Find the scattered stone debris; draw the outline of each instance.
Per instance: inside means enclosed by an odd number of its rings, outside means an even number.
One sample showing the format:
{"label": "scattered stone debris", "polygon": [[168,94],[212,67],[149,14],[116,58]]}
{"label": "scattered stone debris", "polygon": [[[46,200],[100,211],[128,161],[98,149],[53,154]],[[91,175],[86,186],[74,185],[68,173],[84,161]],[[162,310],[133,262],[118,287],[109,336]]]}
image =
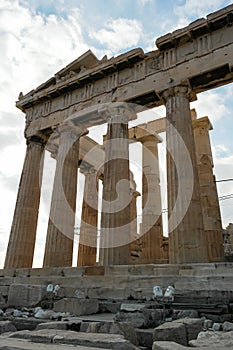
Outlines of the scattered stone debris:
{"label": "scattered stone debris", "polygon": [[220,349],[223,349],[224,347],[233,348],[233,331],[226,332],[212,331],[207,331],[205,332],[200,332],[196,340],[192,340],[188,343],[193,347],[211,347],[216,346]]}
{"label": "scattered stone debris", "polygon": [[[0,344],[11,344],[14,338],[18,349],[26,349],[17,345],[24,339],[33,342],[41,343],[67,344],[81,346],[83,350],[98,348],[122,350],[134,350],[138,349],[145,350],[182,350],[191,347],[205,347],[205,350],[214,350],[215,345],[222,349],[233,346],[233,315],[229,306],[229,314],[218,315],[204,314],[197,310],[187,309],[180,310],[170,304],[162,306],[155,301],[124,301],[118,305],[119,312],[111,314],[96,313],[98,308],[96,303],[90,304],[90,299],[75,298],[70,300],[62,299],[60,305],[76,305],[72,310],[78,310],[78,314],[61,311],[51,309],[44,309],[40,307],[28,308],[8,308],[4,310],[0,309]],[[90,311],[94,308],[94,313],[86,313],[88,307]],[[226,312],[227,308],[223,306],[222,311]],[[85,313],[80,316],[80,312]],[[220,320],[223,322],[213,322]]]}
{"label": "scattered stone debris", "polygon": [[9,332],[16,332],[17,330],[15,326],[13,325],[11,321],[0,321],[0,334],[6,333]]}
{"label": "scattered stone debris", "polygon": [[[36,343],[54,344],[58,345],[61,344],[65,345],[82,346],[84,350],[85,348],[90,349],[94,346],[95,348],[121,350],[139,350],[139,348],[134,345],[127,340],[120,334],[110,334],[112,335],[101,333],[85,333],[79,332],[49,329],[42,329],[44,330],[30,331],[22,331],[13,333],[8,335],[8,338],[18,339],[19,340],[21,339]],[[0,338],[0,343],[4,343],[4,338]]]}

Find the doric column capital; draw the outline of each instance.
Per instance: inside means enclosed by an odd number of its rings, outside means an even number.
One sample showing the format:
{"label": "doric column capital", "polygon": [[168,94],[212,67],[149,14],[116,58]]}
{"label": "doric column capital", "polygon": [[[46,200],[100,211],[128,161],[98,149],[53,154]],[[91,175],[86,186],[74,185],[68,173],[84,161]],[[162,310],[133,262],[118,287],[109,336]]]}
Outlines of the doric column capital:
{"label": "doric column capital", "polygon": [[206,115],[205,117],[199,118],[192,121],[192,124],[193,128],[200,128],[208,130],[213,130],[213,127],[208,117]]}
{"label": "doric column capital", "polygon": [[44,134],[41,132],[40,132],[36,133],[36,134],[26,138],[26,144],[29,145],[35,144],[39,144],[43,146],[47,143],[48,137]]}
{"label": "doric column capital", "polygon": [[94,168],[95,167],[87,163],[82,162],[79,168],[81,173],[86,176],[86,175],[91,174],[97,174],[97,170]]}
{"label": "doric column capital", "polygon": [[103,107],[99,108],[98,113],[106,122],[111,123],[127,123],[131,120],[133,120],[137,118],[137,116],[133,109],[132,109],[130,105],[124,102],[115,102],[108,105],[104,105]]}
{"label": "doric column capital", "polygon": [[148,142],[153,142],[154,144],[161,143],[163,141],[162,139],[156,132],[152,133],[144,129],[142,133],[142,129],[140,130],[140,134],[137,138],[136,136],[137,141],[142,142],[140,143],[144,144]]}
{"label": "doric column capital", "polygon": [[86,128],[78,126],[68,123],[64,123],[60,125],[55,129],[58,134],[60,135],[65,134],[69,134],[69,138],[70,137],[75,140],[79,139],[82,136],[87,135],[89,131]]}
{"label": "doric column capital", "polygon": [[191,90],[191,88],[188,83],[184,83],[186,84],[182,84],[172,87],[171,87],[157,94],[163,102],[165,105],[169,98],[176,96],[186,96],[189,100],[191,102],[196,100],[196,96],[195,92]]}

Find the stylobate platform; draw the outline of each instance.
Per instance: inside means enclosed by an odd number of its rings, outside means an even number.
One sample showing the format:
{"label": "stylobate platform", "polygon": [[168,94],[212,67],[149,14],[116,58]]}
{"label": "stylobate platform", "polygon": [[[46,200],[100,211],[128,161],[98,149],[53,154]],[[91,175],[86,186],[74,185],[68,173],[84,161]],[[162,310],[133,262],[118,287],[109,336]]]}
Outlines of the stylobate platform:
{"label": "stylobate platform", "polygon": [[103,267],[103,266],[84,267],[60,268],[46,268],[0,270],[0,292],[2,296],[10,306],[14,298],[21,301],[21,305],[33,305],[42,298],[48,284],[56,284],[60,285],[59,295],[62,297],[73,298],[81,298],[105,300],[149,300],[153,298],[153,286],[158,285],[165,289],[169,285],[175,286],[175,302],[184,303],[202,303],[207,304],[220,303],[229,303],[233,302],[233,263],[229,262],[221,263],[170,265],[166,264],[160,265],[155,264],[147,265],[123,265]]}

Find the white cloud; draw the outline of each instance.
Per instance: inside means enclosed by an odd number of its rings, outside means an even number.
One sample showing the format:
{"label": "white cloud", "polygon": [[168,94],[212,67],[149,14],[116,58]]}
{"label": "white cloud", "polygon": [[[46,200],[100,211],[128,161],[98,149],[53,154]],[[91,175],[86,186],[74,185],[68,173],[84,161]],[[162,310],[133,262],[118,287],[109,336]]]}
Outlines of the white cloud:
{"label": "white cloud", "polygon": [[219,0],[212,1],[212,0],[201,1],[191,0],[178,0],[173,7],[174,17],[168,16],[161,21],[161,27],[163,34],[173,31],[177,29],[182,28],[188,25],[194,20],[205,17],[209,14],[222,8],[232,3],[231,1]]}
{"label": "white cloud", "polygon": [[[213,155],[215,160],[215,164],[214,171],[217,180],[228,179],[233,179],[233,155],[228,148],[221,144],[219,144],[213,147]],[[220,206],[222,218],[222,222],[224,229],[228,224],[229,222],[233,222],[233,214],[232,209],[233,199],[220,200]],[[229,181],[225,182],[218,182],[217,185],[218,193],[219,197],[228,195],[233,193],[233,181]]]}
{"label": "white cloud", "polygon": [[[224,165],[226,162],[226,158],[228,158],[229,151],[227,147],[224,145],[222,144],[220,145],[221,144],[213,146],[212,151],[213,151],[213,155],[215,156],[218,163],[219,164],[220,164],[223,162]],[[222,157],[224,158],[221,158]]]}
{"label": "white cloud", "polygon": [[[52,15],[46,17],[41,14],[36,14],[20,4],[18,0],[1,0],[0,5],[0,31],[1,35],[0,46],[0,92],[1,96],[0,103],[1,142],[1,146],[7,146],[7,137],[9,140],[8,144],[14,143],[16,139],[22,138],[22,134],[24,126],[24,118],[22,113],[15,108],[15,102],[20,91],[27,92],[42,82],[47,79],[63,66],[71,61],[88,49],[87,45],[83,40],[81,28],[79,24],[79,13],[77,9],[72,11],[66,19]],[[4,147],[0,147],[2,152]]]}
{"label": "white cloud", "polygon": [[[0,143],[0,159],[1,163],[0,186],[1,195],[0,206],[1,218],[0,239],[1,249],[6,249],[15,203],[18,183],[22,167],[25,150],[25,142],[23,138],[24,120],[24,115],[14,106],[20,91],[27,92],[36,87],[37,85],[46,80],[58,70],[71,61],[79,56],[89,48],[83,40],[81,27],[79,24],[79,11],[75,9],[64,18],[53,15],[47,16],[41,14],[37,14],[26,7],[22,6],[18,0],[1,0],[0,5],[0,91],[1,98],[0,101],[0,122],[1,126]],[[4,254],[0,253],[0,259],[2,265]],[[5,245],[1,244],[4,239]]]}
{"label": "white cloud", "polygon": [[152,0],[138,0],[138,3],[139,5],[144,7],[146,4],[151,3],[152,3]]}
{"label": "white cloud", "polygon": [[195,108],[197,112],[198,117],[208,116],[209,117],[211,121],[216,121],[222,118],[228,114],[229,112],[225,104],[226,100],[224,95],[218,92],[212,91],[207,91],[207,92],[199,94],[198,95],[198,100],[194,102],[191,104],[191,108]]}
{"label": "white cloud", "polygon": [[125,49],[133,46],[137,45],[139,41],[143,31],[140,21],[123,18],[115,19],[108,22],[105,28],[100,30],[96,32],[92,31],[89,34],[91,38],[98,40],[101,44],[105,45],[110,49],[114,51]]}
{"label": "white cloud", "polygon": [[[24,118],[22,113],[15,108],[15,102],[20,91],[27,92],[45,80],[46,80],[65,64],[76,58],[89,48],[84,42],[79,24],[79,12],[75,10],[65,19],[51,15],[47,17],[43,15],[37,15],[26,8],[20,5],[18,0],[1,0],[0,5],[0,31],[1,35],[0,46],[1,57],[0,58],[0,120],[2,137],[5,131],[12,132],[12,137],[14,141],[16,133],[22,137],[22,131],[24,127]],[[9,124],[13,125],[14,133],[12,129],[9,131]],[[9,136],[9,145],[12,139]]]}
{"label": "white cloud", "polygon": [[[226,1],[222,0],[214,0],[216,1],[210,0],[201,1],[191,0],[187,0],[183,3],[185,4],[177,5],[174,8],[174,10],[175,14],[179,15],[181,17],[194,17],[198,18],[200,17],[204,17],[210,13],[219,9],[222,7],[226,6]],[[228,1],[229,5],[232,1]]]}
{"label": "white cloud", "polygon": [[24,155],[23,155],[25,147],[23,141],[21,139],[21,143],[16,147],[12,145],[5,148],[1,151],[0,156],[0,164],[7,164],[7,166],[5,167],[1,167],[1,172],[7,176],[10,176],[18,174],[19,170],[22,166]]}
{"label": "white cloud", "polygon": [[26,90],[39,83],[45,78],[52,74],[64,64],[76,58],[89,48],[83,41],[81,29],[79,25],[79,14],[77,10],[72,13],[67,19],[59,18],[54,15],[46,17],[42,15],[36,15],[32,13],[27,9],[19,5],[17,0],[13,1],[3,0],[0,5],[0,15],[1,41],[0,48],[2,55],[1,60],[4,64],[1,79],[6,78],[6,73],[8,79],[16,79],[17,87],[21,84]]}

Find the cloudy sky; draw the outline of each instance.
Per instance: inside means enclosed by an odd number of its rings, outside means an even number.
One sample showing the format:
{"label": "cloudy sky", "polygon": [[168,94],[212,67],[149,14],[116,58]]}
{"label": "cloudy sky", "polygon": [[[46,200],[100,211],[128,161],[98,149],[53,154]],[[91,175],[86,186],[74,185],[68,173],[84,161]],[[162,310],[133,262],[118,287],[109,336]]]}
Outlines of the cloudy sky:
{"label": "cloudy sky", "polygon": [[[0,267],[2,266],[7,245],[16,197],[18,184],[25,152],[25,141],[23,136],[24,124],[24,115],[14,107],[20,91],[26,93],[47,79],[63,67],[90,48],[100,60],[106,53],[110,57],[126,51],[136,47],[142,47],[145,52],[155,49],[155,39],[168,32],[186,25],[199,18],[230,4],[228,0],[207,0],[203,1],[189,0],[105,0],[0,0],[0,126]],[[233,101],[232,97],[233,85],[227,86],[198,95],[198,101],[191,106],[196,108],[199,117],[208,115],[215,129],[211,132],[215,166],[215,172],[217,179],[233,178],[233,161],[232,122]],[[39,232],[35,257],[34,266],[40,266],[42,258],[42,249],[45,239],[47,215],[47,211],[42,208],[40,213]],[[220,201],[223,223],[225,227],[233,218],[232,208],[233,199]],[[219,196],[233,194],[233,182],[225,182],[218,185]],[[159,113],[163,116],[163,109]]]}

